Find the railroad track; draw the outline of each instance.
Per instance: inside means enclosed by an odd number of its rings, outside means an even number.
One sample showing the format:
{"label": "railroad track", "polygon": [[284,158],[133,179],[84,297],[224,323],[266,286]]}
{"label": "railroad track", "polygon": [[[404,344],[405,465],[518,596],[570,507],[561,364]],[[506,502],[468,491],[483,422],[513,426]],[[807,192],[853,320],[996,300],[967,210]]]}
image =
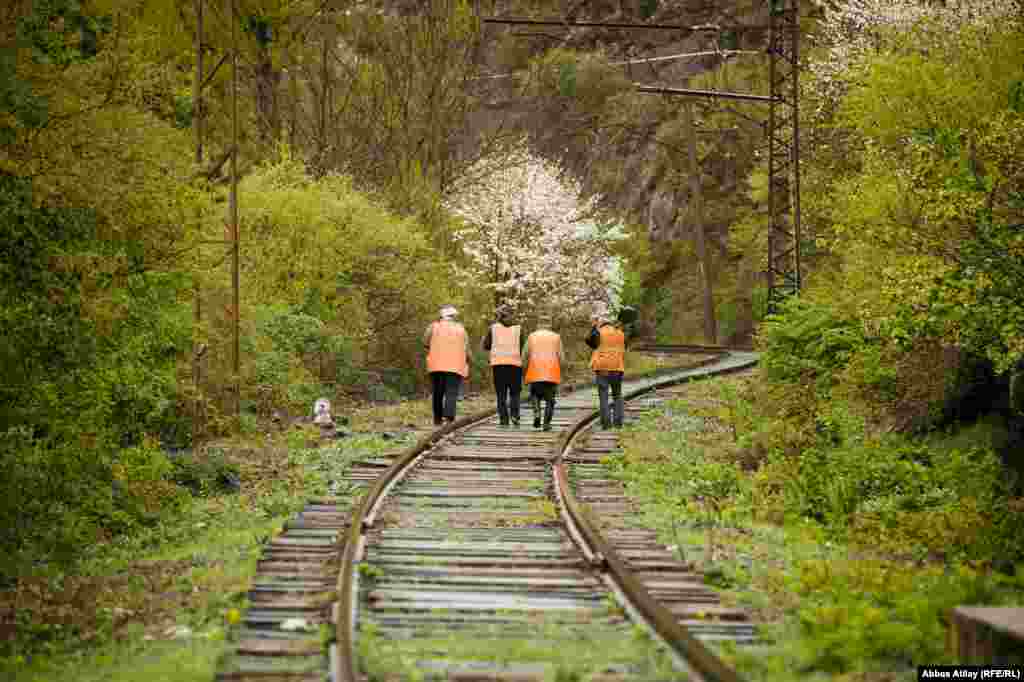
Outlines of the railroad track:
{"label": "railroad track", "polygon": [[[237,636],[234,653],[224,661],[217,679],[318,680],[411,679],[424,676],[460,681],[571,679],[582,671],[592,680],[676,680],[684,670],[692,680],[738,680],[704,644],[710,640],[752,641],[753,629],[740,612],[721,607],[702,579],[635,522],[635,515],[617,482],[606,480],[600,460],[618,446],[615,432],[594,430],[595,400],[592,389],[560,395],[551,433],[533,429],[526,418],[520,428],[499,427],[492,413],[471,416],[433,432],[393,460],[366,461],[350,475],[368,489],[355,510],[336,500],[314,500],[267,548],[250,597],[251,607]],[[647,347],[651,353],[706,353],[709,357],[698,367],[670,369],[624,383],[629,414],[647,408],[660,399],[651,392],[695,378],[741,370],[757,362],[753,353],[697,346]]]}

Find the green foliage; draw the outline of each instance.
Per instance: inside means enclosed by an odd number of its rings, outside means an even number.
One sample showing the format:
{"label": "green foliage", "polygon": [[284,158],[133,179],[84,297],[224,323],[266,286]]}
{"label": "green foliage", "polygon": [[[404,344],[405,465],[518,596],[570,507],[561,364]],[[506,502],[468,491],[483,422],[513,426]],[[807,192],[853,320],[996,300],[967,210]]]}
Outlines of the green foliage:
{"label": "green foliage", "polygon": [[[175,421],[175,358],[187,341],[187,328],[176,304],[180,278],[145,270],[136,244],[101,239],[95,214],[87,210],[36,208],[28,182],[0,175],[0,219],[6,227],[0,236],[3,251],[13,255],[0,266],[0,371],[6,379],[0,391],[0,432],[4,432],[4,482],[18,492],[0,502],[7,527],[21,530],[5,535],[4,556],[15,564],[31,554],[68,558],[75,545],[105,532],[123,530],[151,519],[160,507],[160,495],[166,494],[168,507],[178,498],[165,482],[167,472],[162,455],[144,442],[146,433],[158,433]],[[20,499],[31,490],[34,501]]]}
{"label": "green foliage", "polygon": [[86,443],[34,438],[23,430],[9,429],[0,438],[0,477],[10,488],[0,507],[0,521],[13,531],[3,536],[0,576],[8,577],[23,574],[35,560],[69,565],[78,559],[83,547],[114,534],[132,531],[154,523],[165,513],[172,513],[187,502],[187,494],[168,481],[170,465],[163,453],[152,445],[146,444],[126,449],[88,447]]}
{"label": "green foliage", "polygon": [[[252,389],[257,410],[264,415],[270,414],[276,407],[295,411],[307,411],[316,399],[331,392],[328,386],[344,382],[354,371],[352,364],[352,340],[332,331],[320,318],[287,306],[262,306],[255,311],[257,338],[251,342],[253,350],[253,382]],[[260,343],[265,338],[269,344]]]}
{"label": "green foliage", "polygon": [[1013,580],[983,574],[965,567],[955,571],[945,571],[940,568],[919,569],[884,561],[817,561],[804,562],[793,582],[801,601],[798,618],[802,639],[793,653],[796,668],[821,670],[833,673],[863,670],[866,660],[879,667],[910,666],[928,661],[948,661],[943,639],[948,626],[945,621],[948,610],[960,604],[1003,603],[1012,595]]}
{"label": "green foliage", "polygon": [[208,448],[202,452],[186,451],[177,453],[171,461],[170,479],[175,483],[190,490],[193,495],[200,496],[231,490],[238,484],[239,468],[227,460],[223,451],[216,448]]}
{"label": "green foliage", "polygon": [[[990,570],[994,562],[1020,561],[1024,516],[1007,497],[1009,482],[990,448],[1001,438],[996,427],[978,425],[923,441],[892,434],[876,438],[865,432],[865,420],[840,404],[819,408],[817,444],[798,453],[775,452],[758,468],[742,470],[730,465],[729,442],[709,440],[710,425],[744,424],[745,431],[764,421],[762,401],[749,402],[753,415],[740,408],[754,382],[739,391],[690,384],[683,399],[669,402],[625,433],[624,451],[604,461],[612,474],[626,483],[646,519],[662,528],[683,556],[707,555],[714,523],[716,537],[728,534],[729,542],[718,542],[715,563],[704,569],[705,579],[756,610],[751,617],[773,622],[763,630],[765,641],[754,653],[728,647],[720,651],[750,679],[817,679],[823,675],[880,670],[901,672],[927,661],[946,661],[943,645],[948,609],[961,604],[1012,605],[1024,594],[1022,573],[1010,578]],[[694,405],[705,405],[709,393],[722,399],[703,419],[693,416]],[[765,525],[765,507],[776,504],[788,513]],[[677,491],[704,492],[685,502]],[[685,531],[709,524],[706,535]]]}
{"label": "green foliage", "polygon": [[450,298],[448,271],[415,222],[389,213],[355,190],[347,178],[330,174],[316,180],[284,149],[279,160],[265,166],[242,185],[250,197],[242,212],[256,240],[248,252],[247,276],[252,299],[278,302],[254,309],[257,334],[270,342],[257,364],[262,377],[270,380],[302,367],[323,384],[336,384],[352,376],[357,357],[370,358],[371,366],[378,363],[405,371],[418,367],[422,331],[440,303]]}
{"label": "green foliage", "polygon": [[832,286],[843,306],[906,348],[924,338],[938,338],[970,354],[988,357],[1000,373],[1024,358],[1022,280],[1019,226],[1024,221],[1015,188],[1022,182],[1019,145],[1012,142],[1024,134],[1024,118],[1016,109],[1014,93],[1024,61],[1020,25],[1012,22],[998,27],[961,29],[952,41],[923,32],[901,38],[915,48],[879,52],[864,68],[863,77],[844,98],[837,121],[856,142],[849,157],[855,166],[820,188],[830,196],[832,227],[825,242],[842,260],[842,270]]}
{"label": "green foliage", "polygon": [[18,18],[17,33],[21,46],[29,48],[33,59],[39,63],[63,66],[96,56],[98,34],[110,32],[112,19],[108,16],[95,16],[83,11],[82,3],[77,0],[45,0],[33,2],[31,12]]}
{"label": "green foliage", "polygon": [[561,48],[555,48],[534,59],[531,63],[529,73],[522,76],[523,83],[533,95],[554,95],[573,102],[572,106],[588,114],[598,111],[617,95],[628,88],[628,82],[620,71],[609,65],[606,57],[600,53],[581,53]]}
{"label": "green foliage", "polygon": [[[33,129],[42,127],[48,119],[48,108],[46,100],[33,93],[30,85],[17,77],[17,66],[16,55],[12,52],[0,51],[0,112],[12,115],[18,125]],[[0,139],[6,144],[12,144],[17,138],[17,128],[4,121],[0,126]]]}
{"label": "green foliage", "polygon": [[[471,160],[458,152],[454,139],[465,140],[474,106],[471,79],[479,74],[478,53],[481,35],[472,5],[464,0],[429,0],[413,15],[393,15],[372,11],[337,12],[338,41],[354,49],[357,59],[336,59],[337,79],[329,106],[331,138],[323,137],[316,151],[324,168],[351,175],[361,187],[372,187],[402,215],[434,212],[438,200]],[[319,60],[319,47],[311,59]]]}
{"label": "green foliage", "polygon": [[840,312],[829,306],[794,297],[783,303],[779,314],[766,320],[760,332],[760,342],[763,347],[760,364],[770,379],[782,382],[795,382],[803,379],[833,381],[832,373],[844,367],[856,351],[866,343],[862,329],[855,320],[845,318]]}

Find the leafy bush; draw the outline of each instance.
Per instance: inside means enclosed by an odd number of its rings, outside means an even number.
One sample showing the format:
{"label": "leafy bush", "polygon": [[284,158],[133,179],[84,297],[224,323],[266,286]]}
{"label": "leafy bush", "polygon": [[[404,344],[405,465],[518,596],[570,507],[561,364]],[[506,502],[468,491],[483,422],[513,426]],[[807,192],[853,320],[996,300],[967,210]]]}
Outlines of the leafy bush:
{"label": "leafy bush", "polygon": [[912,565],[873,560],[844,561],[811,560],[803,563],[792,586],[800,597],[799,621],[803,635],[796,654],[798,668],[822,670],[834,673],[862,670],[865,661],[896,667],[948,660],[944,645],[947,628],[944,615],[956,605],[979,603],[997,604],[1013,598],[1013,589],[1024,589],[1024,581],[980,573],[968,568],[949,571],[942,568],[918,568]]}
{"label": "leafy bush", "polygon": [[928,442],[897,434],[868,436],[862,419],[852,416],[843,406],[834,406],[820,417],[819,443],[797,455],[776,453],[755,478],[755,498],[772,499],[789,514],[816,520],[827,528],[831,537],[905,555],[968,558],[979,561],[993,561],[1024,556],[1015,539],[1024,528],[1024,515],[1010,509],[1013,480],[1007,477],[996,454],[989,446],[944,447],[936,440]]}
{"label": "leafy bush", "polygon": [[188,489],[195,495],[207,495],[217,492],[237,489],[239,481],[239,471],[237,466],[226,460],[223,450],[208,448],[200,453],[189,451],[178,452],[171,461],[172,469],[169,477],[177,484]]}
{"label": "leafy bush", "polygon": [[172,513],[187,502],[187,492],[170,482],[171,466],[164,454],[150,442],[124,450],[104,440],[74,442],[35,438],[24,429],[10,429],[0,435],[0,477],[5,483],[5,495],[0,504],[0,524],[11,531],[0,536],[0,577],[19,575],[39,562],[71,563],[82,553],[82,547],[117,533],[128,532],[156,522],[161,514]]}
{"label": "leafy bush", "polygon": [[759,340],[762,350],[760,365],[770,380],[781,382],[796,382],[802,379],[819,379],[827,385],[834,381],[832,373],[846,366],[853,355],[867,343],[862,327],[858,322],[844,316],[837,310],[826,305],[794,297],[784,303],[779,314],[768,318],[762,326]]}
{"label": "leafy bush", "polygon": [[188,312],[176,301],[184,279],[178,274],[150,268],[141,244],[125,236],[113,239],[97,211],[36,206],[31,183],[0,174],[0,250],[11,256],[0,265],[0,377],[0,482],[7,493],[0,502],[0,525],[8,530],[0,540],[4,573],[21,570],[35,561],[70,561],[83,544],[145,524],[183,500],[166,477],[169,464],[147,435],[182,430],[177,413],[175,359],[188,342]]}

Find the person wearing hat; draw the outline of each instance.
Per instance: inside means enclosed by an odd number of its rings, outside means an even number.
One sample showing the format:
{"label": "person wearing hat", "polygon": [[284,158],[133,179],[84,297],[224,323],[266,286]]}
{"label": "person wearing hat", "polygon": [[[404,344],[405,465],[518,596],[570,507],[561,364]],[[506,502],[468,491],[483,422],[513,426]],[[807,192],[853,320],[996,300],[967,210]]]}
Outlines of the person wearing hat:
{"label": "person wearing hat", "polygon": [[[595,373],[595,379],[598,389],[601,425],[604,429],[622,427],[624,419],[624,403],[622,395],[622,382],[624,374],[624,360],[626,344],[626,337],[622,327],[612,322],[607,310],[599,309],[592,318],[592,328],[586,339],[586,344],[593,349],[590,366]],[[612,411],[609,405],[609,388],[614,403]]]}
{"label": "person wearing hat", "polygon": [[497,409],[501,426],[508,426],[511,419],[512,425],[518,426],[520,422],[520,396],[522,385],[522,359],[520,351],[521,326],[512,324],[512,312],[509,307],[502,305],[496,311],[497,321],[490,327],[482,343],[483,350],[489,354],[497,400]]}
{"label": "person wearing hat", "polygon": [[543,429],[550,432],[557,392],[557,387],[561,380],[561,372],[560,368],[564,355],[560,335],[550,329],[552,322],[551,315],[543,313],[538,320],[538,328],[527,339],[522,352],[522,361],[526,369],[525,380],[530,386],[530,397],[534,416],[533,427],[541,428],[540,402],[545,401],[545,409],[543,415]]}
{"label": "person wearing hat", "polygon": [[428,326],[423,337],[424,347],[427,351],[427,368],[431,378],[432,390],[434,425],[440,425],[443,421],[450,422],[455,421],[457,400],[462,381],[469,376],[469,343],[466,331],[462,324],[456,320],[459,311],[453,306],[447,305],[440,308],[439,319]]}

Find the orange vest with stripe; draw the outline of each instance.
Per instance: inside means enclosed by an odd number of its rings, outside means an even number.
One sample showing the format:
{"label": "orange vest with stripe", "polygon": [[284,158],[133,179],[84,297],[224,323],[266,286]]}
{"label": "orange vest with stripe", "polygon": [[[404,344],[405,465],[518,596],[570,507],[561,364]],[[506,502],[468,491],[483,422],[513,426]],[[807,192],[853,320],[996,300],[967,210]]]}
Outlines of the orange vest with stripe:
{"label": "orange vest with stripe", "polygon": [[537,330],[530,335],[527,342],[529,351],[528,364],[524,383],[547,382],[560,383],[561,379],[559,352],[561,345],[560,337],[557,333],[547,330]]}
{"label": "orange vest with stripe", "polygon": [[599,329],[600,339],[598,348],[593,351],[590,366],[592,370],[615,371],[624,372],[625,336],[623,331],[611,325],[604,325]]}
{"label": "orange vest with stripe", "polygon": [[427,363],[428,372],[452,372],[460,375],[465,378],[469,376],[469,371],[466,350],[466,331],[460,323],[444,320],[433,322],[432,327]]}
{"label": "orange vest with stripe", "polygon": [[491,326],[491,340],[490,365],[504,365],[523,366],[520,352],[520,340],[521,328],[517,325],[509,327],[497,323]]}

